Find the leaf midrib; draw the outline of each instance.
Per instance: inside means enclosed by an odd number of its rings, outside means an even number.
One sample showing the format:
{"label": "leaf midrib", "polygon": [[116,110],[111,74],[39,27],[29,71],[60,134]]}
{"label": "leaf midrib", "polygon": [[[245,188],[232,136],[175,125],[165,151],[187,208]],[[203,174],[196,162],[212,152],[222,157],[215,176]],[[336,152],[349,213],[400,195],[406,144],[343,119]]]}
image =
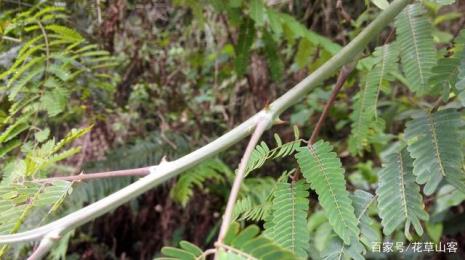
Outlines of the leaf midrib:
{"label": "leaf midrib", "polygon": [[424,86],[425,84],[425,82],[423,72],[421,65],[417,40],[417,36],[414,29],[413,28],[413,24],[412,18],[410,12],[410,10],[406,10],[406,15],[408,27],[412,35],[413,45],[415,49],[416,63],[418,66],[420,77],[421,85]]}
{"label": "leaf midrib", "polygon": [[433,118],[432,118],[431,114],[428,113],[427,115],[427,119],[429,127],[430,132],[432,137],[432,139],[431,139],[434,150],[435,154],[434,152],[435,157],[438,162],[442,176],[446,176],[444,167],[442,163],[441,155],[439,149],[439,144],[437,139],[436,126],[436,125]]}
{"label": "leaf midrib", "polygon": [[318,166],[319,166],[322,173],[323,173],[324,179],[329,189],[329,191],[334,201],[335,202],[339,217],[341,219],[344,226],[347,230],[350,230],[349,227],[346,222],[341,211],[338,200],[334,193],[332,186],[329,181],[326,173],[326,169],[322,163],[318,155],[314,150],[312,145],[309,145],[308,147],[311,154],[317,162]]}

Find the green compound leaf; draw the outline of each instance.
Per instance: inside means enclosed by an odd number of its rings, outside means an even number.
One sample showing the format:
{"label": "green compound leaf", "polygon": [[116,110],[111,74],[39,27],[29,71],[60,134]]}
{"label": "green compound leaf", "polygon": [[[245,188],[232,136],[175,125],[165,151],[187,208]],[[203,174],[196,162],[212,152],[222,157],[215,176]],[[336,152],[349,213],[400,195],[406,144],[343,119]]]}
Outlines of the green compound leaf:
{"label": "green compound leaf", "polygon": [[357,225],[357,221],[349,194],[346,188],[346,182],[344,178],[344,171],[340,160],[329,143],[321,140],[309,147],[301,147],[297,149],[298,153],[295,156],[304,176],[318,195],[319,201],[327,216],[332,216],[329,220],[332,227],[336,234],[343,240],[345,244],[350,244],[352,237],[358,237],[360,231]]}
{"label": "green compound leaf", "polygon": [[420,3],[416,3],[408,6],[396,17],[396,23],[397,35],[401,51],[401,63],[406,77],[414,91],[420,95],[423,95],[429,92],[431,88],[428,83],[428,81],[432,73],[431,68],[436,65],[436,51],[434,45],[432,34],[432,27],[426,15],[426,11]]}
{"label": "green compound leaf", "polygon": [[382,133],[384,128],[384,121],[377,116],[378,99],[382,88],[388,81],[392,80],[392,76],[390,76],[390,72],[395,71],[398,58],[398,51],[397,44],[395,43],[378,47],[373,54],[374,62],[376,62],[376,66],[369,71],[364,85],[355,98],[354,110],[350,117],[352,121],[352,130],[349,139],[349,151],[353,154],[360,154],[371,142],[372,137],[377,134]]}
{"label": "green compound leaf", "polygon": [[425,184],[424,191],[426,195],[432,194],[436,189],[443,178],[462,192],[465,192],[465,174],[463,171],[463,164],[464,162],[462,148],[460,144],[461,137],[460,128],[464,125],[460,115],[455,109],[445,109],[432,114],[424,112],[417,118],[410,121],[406,124],[406,128],[405,135],[408,141],[408,150],[414,159],[414,167],[413,171],[419,184]]}
{"label": "green compound leaf", "polygon": [[274,192],[271,221],[267,227],[267,235],[273,239],[277,243],[283,247],[293,252],[297,256],[307,258],[308,254],[307,250],[310,238],[308,229],[304,228],[307,224],[307,215],[309,207],[308,194],[308,185],[302,180],[295,183],[280,182],[276,184],[276,189]]}
{"label": "green compound leaf", "polygon": [[382,169],[379,173],[379,185],[376,192],[378,195],[378,208],[385,234],[390,235],[400,224],[405,223],[404,232],[407,238],[411,239],[410,230],[412,224],[418,234],[422,235],[424,231],[419,220],[428,220],[428,215],[425,210],[419,187],[415,182],[415,177],[412,171],[413,169],[412,160],[405,148],[403,151],[389,155]]}

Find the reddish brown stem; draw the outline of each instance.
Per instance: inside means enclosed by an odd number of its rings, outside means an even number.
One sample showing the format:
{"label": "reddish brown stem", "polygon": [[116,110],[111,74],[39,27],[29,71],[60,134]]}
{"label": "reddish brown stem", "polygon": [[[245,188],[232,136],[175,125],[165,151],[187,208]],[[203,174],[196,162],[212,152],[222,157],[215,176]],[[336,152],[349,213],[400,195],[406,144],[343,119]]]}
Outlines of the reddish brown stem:
{"label": "reddish brown stem", "polygon": [[148,175],[150,172],[150,167],[142,167],[144,168],[139,168],[124,170],[111,171],[105,172],[85,174],[82,174],[70,176],[63,176],[55,177],[40,179],[35,180],[35,182],[42,182],[49,183],[57,180],[72,181],[82,181],[87,180],[107,178],[118,177],[126,177],[131,176],[142,177]]}
{"label": "reddish brown stem", "polygon": [[348,76],[352,71],[354,67],[353,65],[345,65],[341,70],[338,77],[336,84],[333,90],[329,99],[325,105],[322,114],[321,114],[317,123],[308,142],[308,146],[309,146],[314,143],[320,131],[322,125],[329,111],[335,100],[337,95],[341,89],[348,77]]}

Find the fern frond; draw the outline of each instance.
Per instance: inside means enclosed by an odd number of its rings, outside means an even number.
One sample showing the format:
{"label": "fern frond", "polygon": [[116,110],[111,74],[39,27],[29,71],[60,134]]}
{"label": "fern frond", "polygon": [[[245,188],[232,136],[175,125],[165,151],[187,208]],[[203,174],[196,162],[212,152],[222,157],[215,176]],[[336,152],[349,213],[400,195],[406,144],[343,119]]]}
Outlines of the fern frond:
{"label": "fern frond", "polygon": [[171,198],[185,206],[189,200],[193,195],[193,191],[194,187],[203,188],[203,183],[208,180],[211,180],[217,182],[222,182],[226,179],[225,177],[231,176],[232,172],[227,165],[218,159],[211,159],[193,168],[187,172],[183,173],[175,185],[171,190],[170,194]]}
{"label": "fern frond", "polygon": [[414,167],[413,171],[419,184],[425,184],[424,191],[426,195],[432,194],[436,189],[439,183],[444,177],[451,184],[461,191],[465,193],[465,174],[462,167],[464,162],[462,148],[460,144],[461,136],[460,129],[464,124],[458,112],[453,109],[445,109],[431,114],[422,112],[419,117],[407,122],[406,126],[405,135],[408,141],[408,150],[414,159]]}
{"label": "fern frond", "polygon": [[332,227],[336,234],[343,240],[345,244],[349,244],[352,237],[358,237],[360,231],[357,225],[357,221],[349,194],[346,188],[346,182],[344,178],[344,171],[340,160],[329,143],[321,140],[309,147],[301,147],[297,149],[296,159],[304,176],[318,195],[319,201],[328,216],[332,216],[329,220]]}
{"label": "fern frond", "polygon": [[400,152],[392,154],[388,157],[379,174],[379,185],[376,192],[378,195],[378,208],[385,234],[390,235],[400,224],[405,223],[404,232],[407,238],[411,239],[410,230],[410,225],[413,225],[418,235],[422,235],[423,231],[420,220],[428,220],[428,215],[425,210],[419,187],[415,182],[415,177],[412,171],[413,167],[411,158],[405,148]]}
{"label": "fern frond", "polygon": [[436,52],[432,36],[432,27],[426,16],[426,11],[420,2],[408,6],[396,17],[396,29],[401,51],[401,63],[407,79],[413,88],[411,90],[421,95],[428,93],[431,89],[428,83],[428,81],[432,73],[431,69],[436,63]]}
{"label": "fern frond", "polygon": [[308,207],[308,188],[306,184],[303,180],[297,182],[287,183],[286,180],[276,184],[276,190],[273,192],[274,196],[272,204],[272,212],[271,221],[267,227],[267,235],[274,241],[283,247],[293,252],[297,256],[307,258],[308,253],[307,250],[310,237],[309,234],[308,229],[302,227],[306,227]]}

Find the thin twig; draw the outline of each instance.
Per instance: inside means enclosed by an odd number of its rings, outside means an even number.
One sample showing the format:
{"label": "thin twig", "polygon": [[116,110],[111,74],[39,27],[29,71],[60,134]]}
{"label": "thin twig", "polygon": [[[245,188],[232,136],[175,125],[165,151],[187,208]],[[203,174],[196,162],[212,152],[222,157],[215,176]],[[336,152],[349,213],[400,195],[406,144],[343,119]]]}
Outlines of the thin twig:
{"label": "thin twig", "polygon": [[341,89],[347,79],[348,75],[351,73],[354,68],[354,64],[349,64],[351,65],[347,65],[343,66],[340,72],[335,86],[332,92],[330,97],[325,105],[324,109],[323,110],[308,142],[308,146],[312,145],[315,141],[318,136],[319,133],[322,125],[327,115],[335,100],[337,95]]}
{"label": "thin twig", "polygon": [[395,33],[395,29],[393,26],[390,31],[384,42],[384,45],[388,44],[391,40],[393,36]]}
{"label": "thin twig", "polygon": [[61,235],[60,236],[61,229],[57,229],[57,230],[51,232],[44,236],[38,246],[33,252],[27,259],[30,260],[35,260],[42,259],[45,255],[56,242],[60,239]]}
{"label": "thin twig", "polygon": [[222,243],[227,232],[232,219],[233,210],[240,188],[240,186],[244,178],[247,164],[255,147],[260,139],[263,133],[270,124],[271,122],[271,118],[261,117],[258,121],[254,131],[247,146],[239,165],[234,181],[228,200],[219,234],[218,241],[220,243]]}
{"label": "thin twig", "polygon": [[80,156],[76,165],[75,169],[81,169],[82,165],[84,164],[84,160],[86,156],[87,147],[88,147],[90,141],[91,133],[89,132],[87,133],[86,133],[84,138],[83,143],[81,150],[82,152]]}
{"label": "thin twig", "polygon": [[339,9],[340,13],[344,19],[348,22],[351,22],[353,19],[352,18],[347,12],[344,8],[344,7],[341,0],[338,0],[336,3],[336,8]]}
{"label": "thin twig", "polygon": [[19,39],[7,36],[1,36],[2,40],[13,41],[11,42],[20,43],[23,42]]}
{"label": "thin twig", "polygon": [[439,97],[433,104],[433,105],[430,111],[431,111],[431,113],[436,111],[438,110],[440,106],[444,104],[443,98],[441,97]]}
{"label": "thin twig", "polygon": [[99,25],[102,23],[102,18],[100,4],[100,0],[96,0],[96,4],[97,16],[97,21]]}
{"label": "thin twig", "polygon": [[150,167],[141,167],[143,168],[138,168],[125,170],[121,170],[104,172],[85,174],[82,173],[78,175],[68,176],[61,176],[34,180],[34,182],[45,183],[50,183],[57,180],[72,181],[82,181],[87,180],[107,178],[118,177],[126,177],[131,176],[142,177],[148,175],[150,172]]}
{"label": "thin twig", "polygon": [[207,250],[202,253],[202,254],[195,258],[196,260],[200,260],[207,259],[207,256],[213,254],[217,253],[216,252],[216,249],[215,248],[211,248]]}

